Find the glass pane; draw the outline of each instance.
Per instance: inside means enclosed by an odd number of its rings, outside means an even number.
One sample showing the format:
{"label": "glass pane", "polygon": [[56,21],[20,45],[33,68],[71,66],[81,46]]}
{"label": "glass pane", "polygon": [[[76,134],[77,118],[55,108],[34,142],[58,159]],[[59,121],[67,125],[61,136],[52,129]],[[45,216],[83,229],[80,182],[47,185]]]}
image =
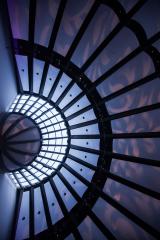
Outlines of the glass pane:
{"label": "glass pane", "polygon": [[110,205],[108,203],[101,199],[99,199],[96,203],[93,208],[93,210],[98,217],[113,234],[117,239],[129,240],[128,239],[128,235],[129,237],[129,238],[134,240],[141,239],[148,240],[153,239],[152,237],[141,228],[126,217],[123,215],[117,210]]}
{"label": "glass pane", "polygon": [[41,81],[43,71],[44,65],[44,61],[39,60],[34,58],[33,67],[33,91],[36,93],[40,92],[39,91],[39,89]]}
{"label": "glass pane", "polygon": [[56,0],[39,0],[37,1],[36,12],[35,31],[35,42],[39,44],[47,47],[49,43],[50,38],[54,24],[58,8],[59,4],[59,0],[58,1]]}
{"label": "glass pane", "polygon": [[14,38],[28,40],[28,36],[29,18],[29,0],[21,1],[23,0],[7,0],[8,4],[9,13],[10,17],[11,26],[13,35]]}
{"label": "glass pane", "polygon": [[112,10],[112,9],[105,5],[101,4],[98,8],[90,23],[81,40],[75,51],[71,60],[79,67],[81,67],[89,57],[96,49],[109,34],[114,28],[117,24],[118,23],[118,19],[116,15]]}
{"label": "glass pane", "polygon": [[25,56],[15,55],[18,68],[19,74],[20,74],[20,78],[22,85],[24,91],[28,91],[29,89],[28,71],[28,63],[27,56]]}
{"label": "glass pane", "polygon": [[45,187],[45,189],[48,203],[50,214],[52,220],[52,224],[54,224],[62,218],[63,216],[62,212],[57,200],[49,182],[48,182],[44,185]]}
{"label": "glass pane", "polygon": [[54,50],[64,56],[67,54],[68,50],[74,39],[81,25],[90,9],[92,4],[93,4],[93,0],[81,0],[77,5],[77,2],[74,0],[68,0],[66,6],[62,20],[60,26],[59,30],[55,44]]}
{"label": "glass pane", "polygon": [[[124,58],[130,53],[138,46],[138,42],[136,37],[134,33],[130,30],[128,28],[124,27],[113,39],[107,46],[98,56],[96,59],[85,72],[88,78],[93,82],[96,80],[103,74],[117,63]],[[120,42],[121,43],[119,48],[117,48],[117,44],[118,46]],[[125,38],[125,42],[124,40]]]}
{"label": "glass pane", "polygon": [[46,218],[44,208],[43,202],[41,194],[40,188],[36,188],[35,190],[34,188],[34,218],[35,230],[35,234],[37,234],[42,231],[46,229],[47,227]]}
{"label": "glass pane", "polygon": [[[159,15],[160,7],[160,1],[156,1],[150,0],[148,1],[146,1],[146,2],[142,8],[134,15],[133,19],[137,21],[142,25],[144,29],[147,34],[148,37],[150,37],[159,31],[160,27],[160,13]],[[150,14],[153,13],[155,14]]]}
{"label": "glass pane", "polygon": [[29,221],[30,223],[29,214],[29,192],[24,192],[22,198],[21,206],[20,207],[20,211],[19,215],[17,228],[16,233],[16,239],[24,239],[29,238]]}
{"label": "glass pane", "polygon": [[105,240],[107,239],[95,224],[89,217],[86,217],[82,223],[78,226],[78,228],[83,238],[84,239],[91,240],[95,240],[99,239],[101,240]]}
{"label": "glass pane", "polygon": [[[104,189],[104,191],[117,201],[136,215],[143,220],[152,226],[156,229],[159,230],[160,226],[160,224],[158,220],[159,218],[159,213],[158,209],[160,209],[160,202],[157,200],[144,194],[137,191],[124,185],[109,179],[106,183]],[[136,168],[136,172],[137,170],[139,168]]]}

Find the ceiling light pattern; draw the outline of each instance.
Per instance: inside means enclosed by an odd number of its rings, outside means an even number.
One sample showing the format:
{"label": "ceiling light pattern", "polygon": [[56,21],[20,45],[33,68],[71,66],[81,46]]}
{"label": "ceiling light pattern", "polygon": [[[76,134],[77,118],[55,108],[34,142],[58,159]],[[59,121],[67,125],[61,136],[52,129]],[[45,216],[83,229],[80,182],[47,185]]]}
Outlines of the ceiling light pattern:
{"label": "ceiling light pattern", "polygon": [[[42,99],[39,97],[32,96],[25,94],[27,95],[18,95],[8,111],[11,112],[20,113],[27,117],[32,119],[40,130],[41,134],[41,148],[38,154],[33,162],[25,168],[14,172],[9,174],[11,178],[14,182],[16,186],[24,188],[36,184],[40,182],[44,179],[50,176],[59,166],[64,159],[68,143],[68,132],[64,121],[62,117],[59,112],[55,109],[53,105],[49,104],[46,100]],[[19,135],[16,134],[15,139],[13,134],[10,138],[10,141],[12,141],[12,145],[15,143]],[[21,144],[23,141],[21,139]],[[21,134],[21,131],[18,133]]]}
{"label": "ceiling light pattern", "polygon": [[[62,167],[53,178],[49,178],[48,182],[40,184],[38,188],[30,188],[28,192],[21,189],[17,193],[16,221],[13,227],[13,235],[20,239],[33,238],[38,234],[37,238],[46,239],[65,239],[63,238],[76,239],[124,239],[130,234],[130,238],[141,239],[159,238],[158,208],[159,210],[159,190],[158,179],[160,163],[159,158],[159,124],[158,120],[160,106],[159,101],[159,71],[160,67],[159,40],[159,1],[132,1],[116,0],[112,1],[84,0],[78,2],[73,0],[54,0],[56,14],[51,11],[50,1],[25,1],[25,4],[16,1],[7,0],[13,37],[15,62],[21,79],[17,78],[17,88],[19,93],[38,94],[54,102],[65,116],[71,132],[70,150]],[[84,132],[92,126],[91,133],[86,136]],[[27,221],[29,228],[25,228]],[[97,133],[97,124],[99,133]],[[20,13],[15,16],[16,12]]]}

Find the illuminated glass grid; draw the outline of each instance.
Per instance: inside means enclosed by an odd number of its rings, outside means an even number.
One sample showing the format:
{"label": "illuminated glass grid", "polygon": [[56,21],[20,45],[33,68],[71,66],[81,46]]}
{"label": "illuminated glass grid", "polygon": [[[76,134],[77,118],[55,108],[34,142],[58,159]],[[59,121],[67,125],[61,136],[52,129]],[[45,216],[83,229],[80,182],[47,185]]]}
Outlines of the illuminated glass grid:
{"label": "illuminated glass grid", "polygon": [[40,151],[38,155],[31,164],[23,169],[15,171],[14,173],[8,173],[14,183],[18,187],[27,187],[36,184],[52,174],[58,167],[64,159],[67,147],[68,139],[67,129],[64,121],[59,112],[49,103],[43,99],[39,97],[27,95],[18,95],[13,103],[9,109],[9,112],[18,112],[28,116],[36,122],[40,129],[42,136],[42,146]]}

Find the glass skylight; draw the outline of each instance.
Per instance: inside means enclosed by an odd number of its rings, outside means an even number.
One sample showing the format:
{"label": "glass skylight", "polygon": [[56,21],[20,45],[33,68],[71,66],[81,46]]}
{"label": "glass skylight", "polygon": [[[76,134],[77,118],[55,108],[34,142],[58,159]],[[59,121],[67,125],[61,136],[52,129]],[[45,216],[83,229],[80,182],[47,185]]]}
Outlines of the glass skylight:
{"label": "glass skylight", "polygon": [[25,115],[33,120],[39,128],[41,133],[41,138],[42,144],[41,149],[39,153],[31,164],[23,169],[10,173],[8,174],[17,187],[26,187],[31,186],[41,181],[54,173],[64,159],[68,141],[68,134],[65,122],[60,113],[49,103],[45,100],[39,97],[27,95],[18,95],[8,111],[11,112],[18,112]]}
{"label": "glass skylight", "polygon": [[[159,201],[160,191],[159,178],[160,156],[159,152],[160,138],[159,118],[160,112],[160,86],[159,82],[160,56],[160,1],[150,1],[136,0],[132,1],[120,0],[116,1],[84,0],[79,1],[71,0],[22,1],[18,0],[2,1],[5,27],[10,24],[13,58],[17,72],[16,84],[19,95],[10,108],[12,118],[2,122],[4,142],[10,155],[10,160],[14,159],[24,162],[24,154],[16,155],[14,150],[10,154],[9,150],[13,137],[10,143],[7,131],[8,123],[14,122],[16,115],[24,114],[41,133],[37,143],[41,146],[28,164],[20,170],[19,166],[10,173],[10,177],[19,189],[17,195],[13,226],[11,231],[12,235],[9,239],[85,239],[159,239],[160,234],[159,213],[160,206]],[[6,153],[5,145],[1,144],[2,153],[1,162],[2,169],[10,163]],[[14,141],[14,147],[17,141],[25,141],[25,136],[19,134]],[[20,126],[26,126],[29,121],[21,121]],[[16,149],[22,152],[22,142]],[[21,129],[18,124],[10,133],[14,130]],[[28,149],[25,142],[24,150]]]}

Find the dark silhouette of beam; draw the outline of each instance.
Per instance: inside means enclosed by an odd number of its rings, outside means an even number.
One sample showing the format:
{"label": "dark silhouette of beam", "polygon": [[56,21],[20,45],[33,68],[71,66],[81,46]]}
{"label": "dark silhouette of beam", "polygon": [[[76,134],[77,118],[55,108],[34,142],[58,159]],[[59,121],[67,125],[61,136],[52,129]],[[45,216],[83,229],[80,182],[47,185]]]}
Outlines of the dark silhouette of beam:
{"label": "dark silhouette of beam", "polygon": [[16,232],[18,224],[18,221],[20,212],[21,204],[23,195],[23,191],[24,190],[21,189],[17,190],[16,197],[16,202],[14,216],[13,224],[12,227],[13,225],[12,230],[11,236],[14,240],[16,237]]}

